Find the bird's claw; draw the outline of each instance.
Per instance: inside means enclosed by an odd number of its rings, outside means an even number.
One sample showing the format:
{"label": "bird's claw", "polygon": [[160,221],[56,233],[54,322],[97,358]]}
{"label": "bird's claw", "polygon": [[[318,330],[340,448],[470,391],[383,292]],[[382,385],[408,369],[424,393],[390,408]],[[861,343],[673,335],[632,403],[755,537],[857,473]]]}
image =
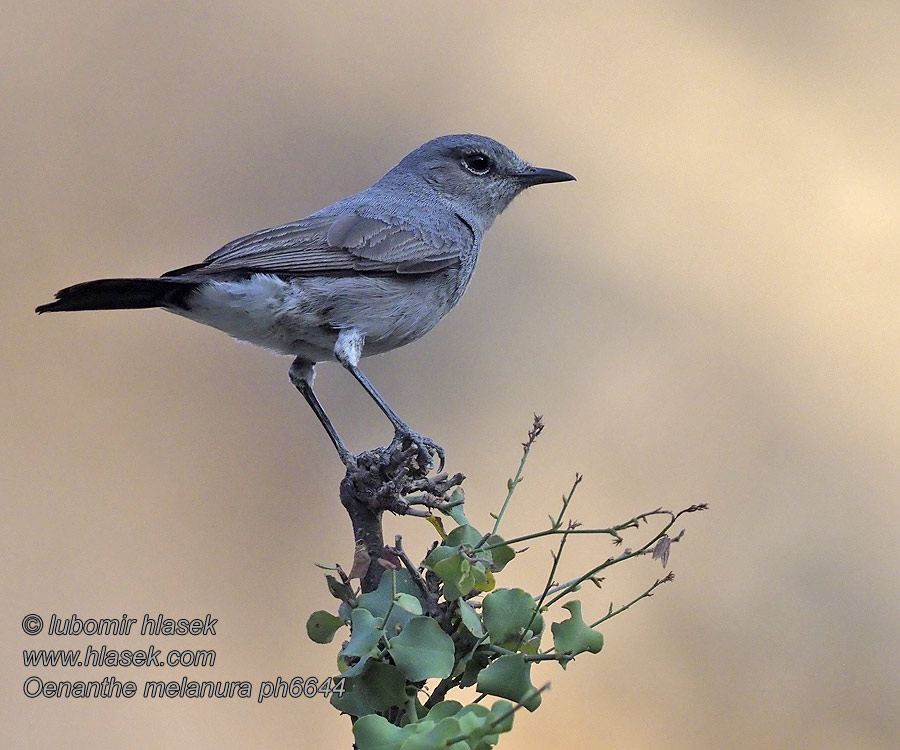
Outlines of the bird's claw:
{"label": "bird's claw", "polygon": [[433,455],[438,457],[439,461],[438,473],[442,472],[445,464],[445,452],[443,448],[434,441],[411,431],[404,431],[398,430],[395,434],[394,443],[403,446],[404,444],[417,446],[418,450],[417,461],[422,468],[429,469],[433,467]]}

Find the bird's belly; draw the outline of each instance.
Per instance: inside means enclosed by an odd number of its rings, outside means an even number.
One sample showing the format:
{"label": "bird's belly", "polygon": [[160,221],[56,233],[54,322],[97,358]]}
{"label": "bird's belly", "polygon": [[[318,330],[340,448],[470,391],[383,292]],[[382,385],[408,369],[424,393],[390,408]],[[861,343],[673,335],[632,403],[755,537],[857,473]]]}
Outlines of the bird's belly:
{"label": "bird's belly", "polygon": [[356,329],[366,338],[362,356],[382,353],[414,341],[429,331],[455,304],[455,278],[448,272],[410,277],[396,276],[302,277],[289,279],[263,274],[236,281],[210,281],[200,286],[188,302],[188,309],[175,311],[195,321],[217,328],[238,339],[285,354],[302,356],[314,362],[334,359],[334,345],[340,330]]}

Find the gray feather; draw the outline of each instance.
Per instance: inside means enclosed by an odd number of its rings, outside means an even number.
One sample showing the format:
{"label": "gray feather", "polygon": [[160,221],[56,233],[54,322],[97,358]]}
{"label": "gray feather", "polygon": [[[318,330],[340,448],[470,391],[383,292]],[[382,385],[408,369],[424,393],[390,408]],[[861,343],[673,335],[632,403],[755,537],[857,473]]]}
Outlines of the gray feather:
{"label": "gray feather", "polygon": [[265,230],[232,241],[211,255],[200,264],[168,272],[165,276],[186,276],[200,278],[250,270],[288,276],[325,274],[350,271],[408,274],[428,274],[458,263],[461,253],[469,248],[450,243],[436,235],[424,231],[352,212],[328,215],[317,214],[299,221]]}

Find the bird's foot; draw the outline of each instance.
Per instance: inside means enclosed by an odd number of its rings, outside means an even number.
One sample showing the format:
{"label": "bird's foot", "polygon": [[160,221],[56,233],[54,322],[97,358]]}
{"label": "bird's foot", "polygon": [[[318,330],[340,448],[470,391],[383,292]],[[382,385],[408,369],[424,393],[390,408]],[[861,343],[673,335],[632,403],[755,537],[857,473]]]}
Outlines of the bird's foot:
{"label": "bird's foot", "polygon": [[445,463],[445,450],[434,441],[418,434],[408,428],[396,430],[392,446],[399,446],[403,448],[410,446],[418,447],[417,459],[418,465],[427,471],[433,468],[433,455],[439,459],[438,473],[442,473]]}

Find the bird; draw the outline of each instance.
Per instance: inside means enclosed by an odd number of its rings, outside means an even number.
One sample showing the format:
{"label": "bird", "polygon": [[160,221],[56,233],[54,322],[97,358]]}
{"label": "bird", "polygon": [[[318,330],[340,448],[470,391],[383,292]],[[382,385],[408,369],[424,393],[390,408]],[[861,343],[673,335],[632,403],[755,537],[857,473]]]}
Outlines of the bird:
{"label": "bird", "polygon": [[436,442],[413,431],[388,404],[360,368],[360,359],[402,347],[429,332],[461,299],[473,275],[485,233],[516,196],[533,185],[575,180],[568,172],[532,166],[498,141],[474,133],[436,137],[409,153],[372,186],[301,219],[249,234],[229,242],[200,262],[169,271],[156,278],[106,278],[79,283],[56,292],[55,301],[36,307],[37,312],[159,308],[220,330],[238,339],[294,358],[289,370],[290,381],[308,402],[348,470],[355,465],[356,457],[346,446],[313,390],[316,363],[336,360],[359,382],[394,427],[394,443],[418,451],[419,463],[433,467],[432,455],[439,458],[442,472],[446,453]]}

